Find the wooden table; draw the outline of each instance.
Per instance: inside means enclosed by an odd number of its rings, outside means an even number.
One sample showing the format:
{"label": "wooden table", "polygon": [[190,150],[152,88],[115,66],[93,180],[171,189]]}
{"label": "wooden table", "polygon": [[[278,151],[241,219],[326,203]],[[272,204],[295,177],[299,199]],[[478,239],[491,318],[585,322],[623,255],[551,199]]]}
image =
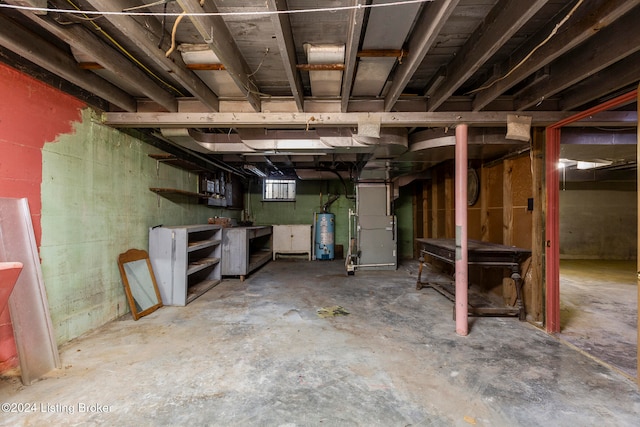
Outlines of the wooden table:
{"label": "wooden table", "polygon": [[[509,307],[469,307],[469,315],[476,316],[518,316],[521,321],[525,320],[525,311],[522,294],[523,281],[520,270],[520,263],[527,259],[531,254],[531,250],[493,243],[474,240],[468,240],[468,265],[479,265],[483,267],[510,268],[511,276],[515,283],[517,299],[515,308]],[[455,295],[438,283],[421,282],[421,275],[426,255],[455,266],[456,243],[454,239],[437,239],[419,238],[415,239],[421,247],[419,259],[420,263],[416,289],[420,290],[424,287],[431,287],[455,303]]]}

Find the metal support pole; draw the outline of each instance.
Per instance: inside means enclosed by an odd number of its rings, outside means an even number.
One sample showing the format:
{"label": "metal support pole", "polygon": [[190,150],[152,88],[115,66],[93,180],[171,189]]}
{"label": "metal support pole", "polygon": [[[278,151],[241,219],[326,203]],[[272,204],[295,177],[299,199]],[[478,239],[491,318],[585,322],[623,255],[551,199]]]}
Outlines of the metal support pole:
{"label": "metal support pole", "polygon": [[463,124],[456,126],[455,165],[455,213],[456,235],[455,281],[455,304],[456,334],[463,336],[468,335],[468,246],[467,223],[467,181],[468,143],[468,125]]}

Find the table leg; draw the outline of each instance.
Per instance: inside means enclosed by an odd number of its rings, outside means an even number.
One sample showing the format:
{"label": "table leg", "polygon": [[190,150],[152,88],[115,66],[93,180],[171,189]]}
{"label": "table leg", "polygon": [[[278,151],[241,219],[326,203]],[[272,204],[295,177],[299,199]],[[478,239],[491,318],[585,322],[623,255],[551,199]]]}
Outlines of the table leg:
{"label": "table leg", "polygon": [[526,320],[526,316],[525,309],[523,301],[522,289],[524,282],[520,273],[519,266],[512,266],[512,272],[511,277],[514,281],[516,289],[517,298],[516,305],[518,312],[519,320],[522,321]]}
{"label": "table leg", "polygon": [[421,290],[423,286],[421,279],[422,270],[423,270],[424,259],[425,258],[421,257],[419,259],[420,264],[419,265],[419,271],[417,280],[416,285],[416,290]]}

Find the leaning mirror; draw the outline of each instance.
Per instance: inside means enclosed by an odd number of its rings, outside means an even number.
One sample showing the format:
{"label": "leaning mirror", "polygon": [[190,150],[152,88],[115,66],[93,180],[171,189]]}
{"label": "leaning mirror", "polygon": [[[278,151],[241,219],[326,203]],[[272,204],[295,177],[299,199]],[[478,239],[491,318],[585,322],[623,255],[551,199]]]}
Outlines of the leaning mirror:
{"label": "leaning mirror", "polygon": [[162,306],[162,301],[147,251],[135,249],[131,249],[126,252],[119,255],[118,260],[118,264],[126,294],[134,320],[151,313]]}

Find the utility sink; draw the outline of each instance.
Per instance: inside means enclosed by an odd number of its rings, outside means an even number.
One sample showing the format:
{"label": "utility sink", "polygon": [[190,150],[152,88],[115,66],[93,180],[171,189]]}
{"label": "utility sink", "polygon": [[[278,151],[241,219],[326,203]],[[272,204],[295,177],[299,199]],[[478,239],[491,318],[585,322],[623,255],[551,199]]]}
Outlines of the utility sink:
{"label": "utility sink", "polygon": [[0,262],[0,313],[3,312],[7,304],[18,277],[23,268],[23,264],[19,262]]}

